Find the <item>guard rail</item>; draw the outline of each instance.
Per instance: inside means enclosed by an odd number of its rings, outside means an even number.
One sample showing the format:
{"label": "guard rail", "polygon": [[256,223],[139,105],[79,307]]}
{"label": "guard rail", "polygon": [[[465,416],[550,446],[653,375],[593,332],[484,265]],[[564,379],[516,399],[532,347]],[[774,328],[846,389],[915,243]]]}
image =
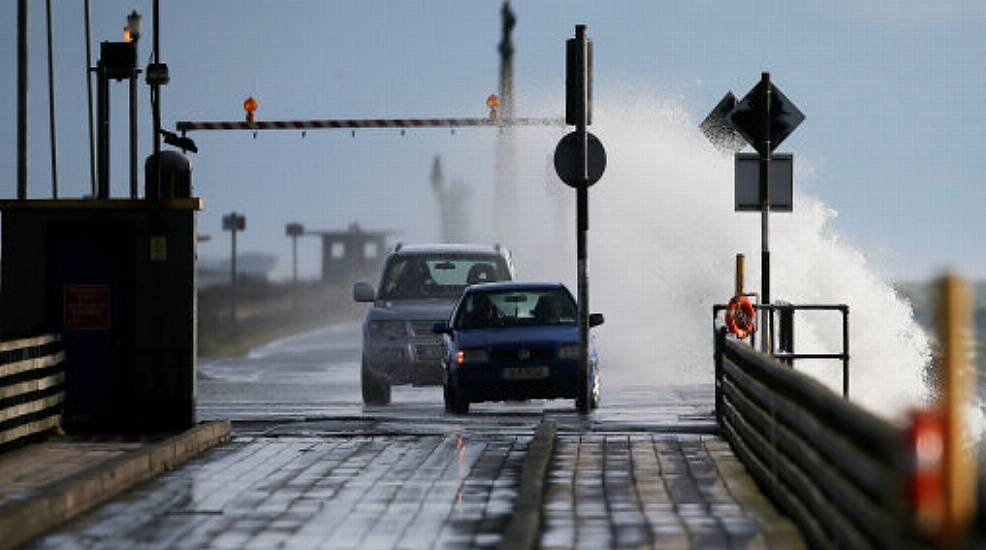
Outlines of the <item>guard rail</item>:
{"label": "guard rail", "polygon": [[721,431],[766,494],[783,508],[797,523],[813,548],[900,548],[915,545],[907,485],[913,455],[908,450],[906,430],[880,418],[832,392],[821,383],[767,355],[726,337],[725,329],[715,331],[715,390],[716,412]]}
{"label": "guard rail", "polygon": [[60,424],[65,385],[64,358],[60,335],[44,335],[36,337],[0,342],[0,451],[20,441],[58,428]]}

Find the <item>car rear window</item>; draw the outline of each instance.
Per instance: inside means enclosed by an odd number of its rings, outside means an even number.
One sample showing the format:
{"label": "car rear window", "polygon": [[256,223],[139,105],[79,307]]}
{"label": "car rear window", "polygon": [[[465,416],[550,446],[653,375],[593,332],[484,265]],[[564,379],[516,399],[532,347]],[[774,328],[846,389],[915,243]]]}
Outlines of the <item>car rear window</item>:
{"label": "car rear window", "polygon": [[522,326],[543,326],[576,325],[576,305],[570,294],[562,289],[545,289],[541,290],[483,291],[471,292],[465,296],[457,312],[454,326],[458,329],[473,329]]}
{"label": "car rear window", "polygon": [[393,256],[386,266],[380,290],[380,298],[385,300],[406,299],[421,299],[433,297],[455,297],[460,295],[468,285],[473,284],[510,280],[509,270],[502,257],[491,255],[430,255],[416,254]]}

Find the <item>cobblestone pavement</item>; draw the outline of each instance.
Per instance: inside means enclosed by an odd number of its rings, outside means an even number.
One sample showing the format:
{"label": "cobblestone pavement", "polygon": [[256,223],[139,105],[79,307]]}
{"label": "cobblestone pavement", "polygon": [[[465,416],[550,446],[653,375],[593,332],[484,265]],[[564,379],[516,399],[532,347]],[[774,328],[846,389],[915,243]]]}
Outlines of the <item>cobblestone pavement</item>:
{"label": "cobblestone pavement", "polygon": [[37,548],[200,548],[304,548],[483,547],[497,544],[509,516],[530,435],[481,437],[463,434],[429,436],[288,438],[236,437],[233,442],[149,483],[35,543]]}
{"label": "cobblestone pavement", "polygon": [[37,548],[352,548],[495,547],[512,512],[526,451],[537,426],[547,418],[558,423],[558,438],[547,484],[542,545],[550,548],[628,546],[719,548],[796,547],[802,544],[791,524],[769,505],[723,441],[714,435],[712,385],[664,386],[635,380],[624,387],[604,382],[602,407],[586,418],[577,415],[570,400],[477,404],[468,416],[454,416],[443,411],[440,388],[395,388],[391,406],[363,407],[358,386],[359,328],[355,325],[325,329],[266,346],[243,359],[204,364],[199,397],[199,417],[235,419],[233,441],[104,505],[35,543]]}
{"label": "cobblestone pavement", "polygon": [[541,547],[546,548],[605,548],[609,547],[700,548],[796,548],[804,546],[796,527],[777,512],[761,494],[725,442],[716,436],[673,434],[594,434],[559,435],[547,483]]}

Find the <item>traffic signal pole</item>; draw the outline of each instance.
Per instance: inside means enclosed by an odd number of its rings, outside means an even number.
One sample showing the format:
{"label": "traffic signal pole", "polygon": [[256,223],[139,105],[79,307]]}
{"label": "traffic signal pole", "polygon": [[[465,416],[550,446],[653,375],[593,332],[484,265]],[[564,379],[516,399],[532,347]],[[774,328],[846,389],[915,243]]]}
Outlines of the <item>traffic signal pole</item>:
{"label": "traffic signal pole", "polygon": [[[762,78],[764,98],[763,117],[764,138],[760,161],[761,236],[762,245],[761,268],[762,285],[761,292],[761,305],[767,305],[771,304],[770,291],[770,264],[769,231],[770,187],[771,144],[771,117],[770,113],[771,93],[770,76],[769,72],[762,72]],[[773,317],[769,309],[761,309],[761,326],[764,332],[761,342],[762,351],[766,353],[773,352]]]}
{"label": "traffic signal pole", "polygon": [[576,130],[578,137],[578,166],[582,183],[577,190],[577,247],[579,338],[578,410],[579,414],[587,414],[589,410],[589,295],[587,255],[588,211],[588,189],[589,185],[587,120],[588,116],[588,78],[586,25],[576,25],[575,61],[578,73],[576,99]]}

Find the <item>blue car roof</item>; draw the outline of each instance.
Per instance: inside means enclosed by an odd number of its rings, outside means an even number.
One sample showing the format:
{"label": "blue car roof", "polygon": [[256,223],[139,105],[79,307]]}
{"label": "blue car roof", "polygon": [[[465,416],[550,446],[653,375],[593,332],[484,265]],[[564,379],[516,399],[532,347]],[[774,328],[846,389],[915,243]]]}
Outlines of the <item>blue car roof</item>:
{"label": "blue car roof", "polygon": [[544,290],[568,289],[562,283],[530,282],[502,281],[504,282],[495,282],[470,285],[465,292],[509,291]]}

